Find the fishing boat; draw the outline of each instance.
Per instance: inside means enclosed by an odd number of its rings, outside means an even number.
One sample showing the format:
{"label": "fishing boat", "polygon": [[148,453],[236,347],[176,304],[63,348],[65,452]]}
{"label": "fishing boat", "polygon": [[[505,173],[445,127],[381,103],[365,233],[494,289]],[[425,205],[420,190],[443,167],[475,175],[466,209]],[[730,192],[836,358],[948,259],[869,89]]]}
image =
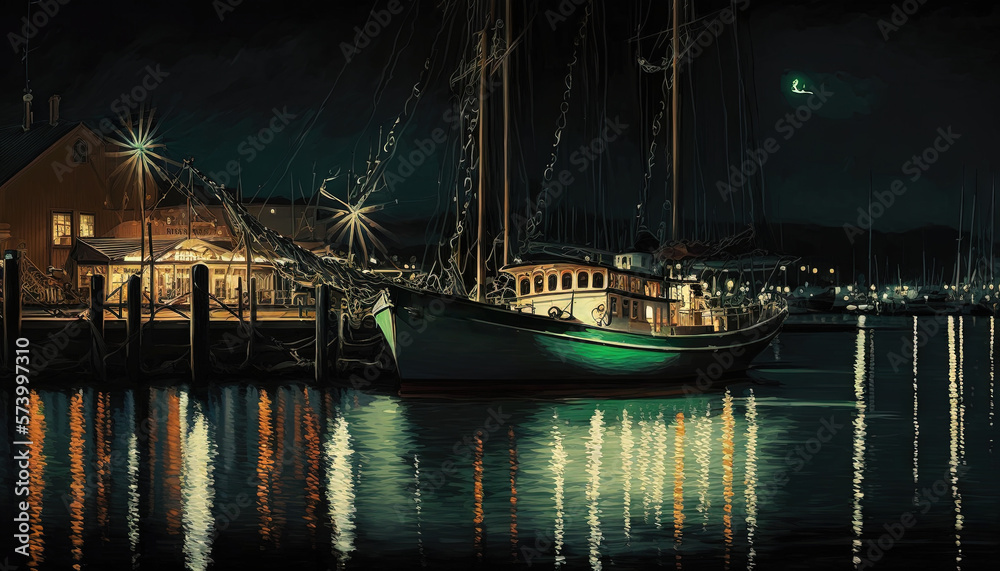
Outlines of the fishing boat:
{"label": "fishing boat", "polygon": [[[383,286],[372,312],[387,341],[401,379],[526,379],[551,380],[656,378],[670,380],[700,377],[716,380],[724,373],[741,372],[773,340],[788,312],[783,299],[747,289],[741,297],[715,294],[689,264],[682,264],[657,250],[594,253],[581,258],[544,255],[525,261],[508,259],[507,233],[504,229],[504,264],[499,270],[513,282],[513,296],[488,304],[485,293],[483,206],[488,189],[481,168],[479,173],[476,287],[474,296],[450,295],[397,283]],[[679,3],[674,4],[673,84],[677,86]],[[678,170],[678,90],[673,90],[674,172]],[[482,33],[480,100],[484,97],[486,67],[486,27]],[[508,203],[507,133],[504,129],[504,205]],[[484,162],[485,117],[478,117],[480,162]],[[672,228],[675,245],[679,226],[675,207]],[[673,192],[675,206],[679,195],[676,175]],[[505,111],[507,103],[509,81],[504,81]],[[510,25],[504,25],[510,47]],[[509,57],[503,57],[504,79]],[[510,219],[505,209],[504,224]],[[510,21],[509,1],[506,21]]]}

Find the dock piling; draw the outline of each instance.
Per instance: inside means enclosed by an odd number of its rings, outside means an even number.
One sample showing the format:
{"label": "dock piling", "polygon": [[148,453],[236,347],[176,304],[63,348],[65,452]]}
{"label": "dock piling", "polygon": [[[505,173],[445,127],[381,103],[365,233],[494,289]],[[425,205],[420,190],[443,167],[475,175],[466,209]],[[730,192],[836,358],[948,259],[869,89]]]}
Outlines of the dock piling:
{"label": "dock piling", "polygon": [[105,279],[103,275],[96,274],[91,276],[90,283],[90,309],[89,316],[92,334],[91,353],[91,362],[93,370],[103,375],[104,367],[103,356],[98,349],[104,341],[104,321],[105,287]]}
{"label": "dock piling", "polygon": [[135,382],[139,379],[140,373],[141,329],[141,321],[142,299],[141,279],[138,274],[134,274],[128,279],[127,290],[127,308],[126,327],[127,333],[126,364],[129,381]]}
{"label": "dock piling", "polygon": [[209,300],[209,274],[207,264],[197,264],[192,267],[192,280],[190,326],[190,346],[192,383],[204,383],[207,379],[210,364],[209,355],[209,325],[210,321]]}
{"label": "dock piling", "polygon": [[323,284],[316,286],[315,304],[315,379],[317,383],[324,381],[328,373],[328,350],[329,336],[328,331],[330,286]]}

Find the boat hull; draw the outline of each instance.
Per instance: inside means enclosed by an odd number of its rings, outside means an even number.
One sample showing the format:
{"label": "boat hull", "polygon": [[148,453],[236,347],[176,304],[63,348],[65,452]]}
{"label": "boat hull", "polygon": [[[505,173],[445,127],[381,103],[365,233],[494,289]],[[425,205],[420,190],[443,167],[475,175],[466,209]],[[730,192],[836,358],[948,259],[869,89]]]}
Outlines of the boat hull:
{"label": "boat hull", "polygon": [[621,379],[648,378],[679,380],[705,377],[711,380],[744,370],[776,335],[787,313],[782,311],[752,327],[737,331],[696,335],[657,336],[623,332],[509,310],[436,294],[392,287],[375,307],[375,318],[390,345],[401,379],[468,380],[478,379],[531,380]]}

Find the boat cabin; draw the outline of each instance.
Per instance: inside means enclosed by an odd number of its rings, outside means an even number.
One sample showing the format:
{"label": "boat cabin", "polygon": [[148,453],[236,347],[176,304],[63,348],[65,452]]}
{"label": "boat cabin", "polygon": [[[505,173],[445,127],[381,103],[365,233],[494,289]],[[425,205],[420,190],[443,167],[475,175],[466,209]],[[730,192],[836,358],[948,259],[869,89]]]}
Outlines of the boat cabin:
{"label": "boat cabin", "polygon": [[693,280],[666,279],[653,274],[656,270],[651,254],[635,253],[615,256],[615,268],[582,263],[564,262],[518,265],[504,270],[515,278],[517,296],[510,309],[621,331],[658,335],[693,334],[725,330],[726,324],[723,318],[713,319],[700,282]]}

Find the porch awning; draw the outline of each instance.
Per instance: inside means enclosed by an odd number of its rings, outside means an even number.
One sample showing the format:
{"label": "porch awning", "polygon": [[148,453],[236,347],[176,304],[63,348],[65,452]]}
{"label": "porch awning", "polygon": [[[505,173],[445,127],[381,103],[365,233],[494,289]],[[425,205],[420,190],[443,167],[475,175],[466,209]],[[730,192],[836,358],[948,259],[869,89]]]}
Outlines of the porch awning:
{"label": "porch awning", "polygon": [[[69,255],[78,265],[103,265],[111,263],[125,262],[126,256],[134,255],[138,256],[141,248],[141,239],[129,238],[78,238]],[[153,248],[158,257],[184,240],[173,239],[159,240],[153,239]]]}

